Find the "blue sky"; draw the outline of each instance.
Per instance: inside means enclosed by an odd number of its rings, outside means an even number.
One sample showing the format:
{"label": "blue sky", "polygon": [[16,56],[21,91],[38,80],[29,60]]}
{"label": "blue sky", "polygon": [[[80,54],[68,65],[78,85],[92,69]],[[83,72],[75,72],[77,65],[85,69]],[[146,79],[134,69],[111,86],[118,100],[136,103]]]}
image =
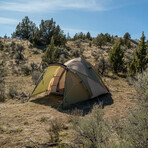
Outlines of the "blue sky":
{"label": "blue sky", "polygon": [[60,25],[65,34],[69,32],[72,37],[76,33],[81,31],[85,33],[89,31],[92,36],[96,36],[100,33],[108,33],[114,35],[123,36],[125,32],[129,32],[132,38],[137,39],[141,38],[142,31],[144,31],[147,38],[148,38],[148,0],[0,0],[0,36],[4,36],[6,33],[9,37],[13,31],[15,31],[16,26],[26,15],[34,22],[39,26],[41,19],[45,19],[44,20],[53,18],[56,23]]}

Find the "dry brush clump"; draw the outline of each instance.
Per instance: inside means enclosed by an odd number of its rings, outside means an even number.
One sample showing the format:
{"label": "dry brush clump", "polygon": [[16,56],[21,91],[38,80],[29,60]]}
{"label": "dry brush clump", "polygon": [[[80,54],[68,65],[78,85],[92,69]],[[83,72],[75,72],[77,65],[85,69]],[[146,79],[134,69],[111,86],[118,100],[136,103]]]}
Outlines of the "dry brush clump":
{"label": "dry brush clump", "polygon": [[72,49],[70,52],[71,57],[76,58],[81,56],[83,52],[82,53],[80,49]]}
{"label": "dry brush clump", "polygon": [[17,98],[18,94],[17,87],[16,85],[11,85],[13,86],[9,86],[8,95],[9,98],[12,99]]}
{"label": "dry brush clump", "polygon": [[115,146],[117,147],[136,148],[146,148],[148,145],[148,103],[144,102],[141,102],[138,107],[130,112],[127,118],[124,120],[119,121],[117,126],[116,126],[115,130],[117,133],[119,137],[118,142]]}
{"label": "dry brush clump", "polygon": [[124,121],[120,121],[118,124],[117,128],[115,128],[115,131],[117,131],[119,138],[120,136],[119,142],[116,147],[138,148],[143,148],[148,147],[148,69],[147,69],[142,73],[137,75],[136,79],[132,81],[133,86],[134,86],[138,93],[139,98],[138,102],[138,106],[134,108],[136,109],[131,110],[128,116]]}
{"label": "dry brush clump", "polygon": [[21,67],[21,69],[24,75],[27,76],[31,74],[31,68],[27,65],[25,65]]}
{"label": "dry brush clump", "polygon": [[52,145],[57,145],[58,146],[62,140],[61,139],[61,133],[63,130],[67,130],[69,128],[65,125],[66,124],[58,119],[53,119],[55,120],[50,121],[50,127],[47,131],[49,135],[49,143]]}
{"label": "dry brush clump", "polygon": [[5,70],[4,63],[2,62],[0,62],[0,102],[3,101],[1,102],[5,101],[5,82],[4,78],[6,73],[5,74]]}
{"label": "dry brush clump", "polygon": [[106,121],[106,120],[103,119],[103,113],[99,106],[95,106],[91,113],[87,118],[83,118],[79,120],[77,124],[74,124],[75,138],[74,143],[77,144],[77,147],[81,147],[79,146],[90,148],[99,148],[106,147],[110,138],[111,132],[110,128]]}
{"label": "dry brush clump", "polygon": [[110,65],[107,58],[104,58],[104,56],[102,56],[95,62],[96,64],[95,63],[95,68],[99,74],[100,72],[102,75],[109,70],[110,70]]}
{"label": "dry brush clump", "polygon": [[104,148],[108,147],[115,148],[121,147],[122,148],[146,148],[148,145],[148,102],[139,102],[139,104],[136,108],[131,110],[129,114],[126,118],[117,120],[112,122],[110,122],[106,119],[103,118],[103,111],[99,107],[95,106],[90,114],[86,117],[84,117],[78,120],[77,124],[76,125],[74,121],[73,127],[74,131],[74,147],[99,148]]}
{"label": "dry brush clump", "polygon": [[32,80],[34,84],[36,84],[41,74],[41,72],[39,71],[33,71],[32,74]]}
{"label": "dry brush clump", "polygon": [[138,93],[140,101],[141,100],[148,100],[148,67],[144,72],[137,75],[136,79],[133,83],[133,84],[135,88]]}

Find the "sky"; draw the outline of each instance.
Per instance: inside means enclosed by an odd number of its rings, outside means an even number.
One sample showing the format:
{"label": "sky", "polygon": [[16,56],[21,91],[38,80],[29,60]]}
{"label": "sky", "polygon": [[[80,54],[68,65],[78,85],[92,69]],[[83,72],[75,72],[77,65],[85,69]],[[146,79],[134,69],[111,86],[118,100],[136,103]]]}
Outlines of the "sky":
{"label": "sky", "polygon": [[45,20],[53,18],[57,25],[59,25],[67,36],[68,31],[71,37],[76,33],[81,32],[85,33],[90,32],[92,37],[94,37],[101,33],[108,33],[112,35],[117,35],[121,37],[127,32],[131,33],[131,38],[136,39],[140,39],[143,31],[148,39],[148,0],[0,0],[0,35],[2,38],[5,34],[11,37],[11,33],[15,31],[17,24],[26,16],[38,26],[43,18]]}

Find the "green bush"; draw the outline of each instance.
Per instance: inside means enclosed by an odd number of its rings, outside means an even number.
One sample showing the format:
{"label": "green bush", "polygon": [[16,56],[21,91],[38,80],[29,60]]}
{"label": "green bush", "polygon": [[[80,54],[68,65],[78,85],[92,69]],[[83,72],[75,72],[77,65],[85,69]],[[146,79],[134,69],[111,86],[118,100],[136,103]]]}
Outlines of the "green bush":
{"label": "green bush", "polygon": [[129,50],[132,46],[130,41],[129,41],[127,41],[126,45],[128,48]]}
{"label": "green bush", "polygon": [[75,143],[79,145],[83,145],[83,147],[90,148],[100,148],[108,146],[108,143],[111,133],[110,129],[107,123],[103,118],[103,113],[99,106],[95,106],[92,111],[90,115],[86,118],[82,119],[79,120],[78,124],[74,124],[75,136]]}

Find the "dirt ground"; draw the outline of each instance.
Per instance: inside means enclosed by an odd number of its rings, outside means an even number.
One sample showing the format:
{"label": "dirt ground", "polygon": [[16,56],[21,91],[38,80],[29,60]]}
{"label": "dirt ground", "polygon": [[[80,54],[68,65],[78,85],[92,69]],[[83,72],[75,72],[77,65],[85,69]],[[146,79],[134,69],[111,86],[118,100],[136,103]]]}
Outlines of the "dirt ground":
{"label": "dirt ground", "polygon": [[[50,126],[50,121],[55,120],[59,120],[69,127],[69,129],[65,131],[64,130],[66,136],[63,136],[62,140],[63,142],[67,142],[70,140],[68,136],[72,134],[71,131],[68,119],[69,119],[70,114],[68,113],[64,113],[64,111],[60,111],[57,109],[58,105],[54,103],[54,95],[49,98],[42,99],[39,101],[35,101],[36,99],[29,102],[23,103],[19,102],[21,101],[10,100],[5,103],[0,103],[0,146],[4,148],[13,147],[24,147],[31,143],[33,142],[31,141],[42,143],[47,143],[49,140],[49,135],[47,131]],[[105,114],[104,117],[110,120],[116,120],[125,117],[131,109],[135,106],[136,102],[136,94],[135,90],[128,85],[124,78],[117,78],[113,81],[112,78],[104,78],[106,84],[109,88],[112,95],[113,102],[114,103],[109,105],[105,105],[103,109]],[[59,100],[61,99],[60,97]]]}

